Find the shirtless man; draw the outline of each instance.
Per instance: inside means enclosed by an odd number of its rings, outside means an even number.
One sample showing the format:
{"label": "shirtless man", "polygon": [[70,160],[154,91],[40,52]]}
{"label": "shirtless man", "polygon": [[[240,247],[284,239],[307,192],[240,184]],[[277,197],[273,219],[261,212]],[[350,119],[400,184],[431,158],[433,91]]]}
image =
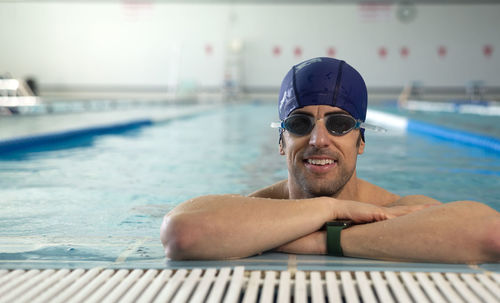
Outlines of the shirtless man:
{"label": "shirtless man", "polygon": [[[416,195],[402,197],[361,179],[356,176],[356,157],[365,151],[365,129],[377,128],[364,123],[367,105],[367,90],[361,75],[344,61],[328,58],[314,58],[292,67],[283,80],[279,99],[280,135],[279,152],[287,158],[288,179],[246,196],[234,195],[212,195],[199,197],[180,204],[165,216],[161,229],[161,238],[167,258],[176,259],[223,259],[247,257],[270,250],[301,254],[326,254],[387,260],[460,263],[500,262],[500,213],[481,203],[468,201],[459,201],[443,204],[429,197]],[[328,222],[341,219],[353,221],[353,227],[324,226]]]}

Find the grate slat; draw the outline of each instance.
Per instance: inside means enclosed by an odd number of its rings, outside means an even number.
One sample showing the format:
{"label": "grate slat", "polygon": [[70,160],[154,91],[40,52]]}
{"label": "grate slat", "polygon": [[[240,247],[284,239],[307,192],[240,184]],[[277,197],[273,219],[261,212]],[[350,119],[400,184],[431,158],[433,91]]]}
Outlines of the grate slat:
{"label": "grate slat", "polygon": [[204,302],[207,294],[216,274],[216,270],[214,269],[207,269],[204,274],[197,288],[190,301],[190,302],[195,303]]}
{"label": "grate slat", "polygon": [[[388,290],[386,285],[387,285],[380,272],[370,272],[370,276],[371,278],[380,302],[389,303],[395,302],[394,301]],[[371,299],[373,303],[375,300],[375,298]],[[358,278],[358,280],[358,285],[360,282]],[[368,281],[364,282],[368,284]]]}
{"label": "grate slat", "polygon": [[367,278],[365,272],[360,271],[356,271],[354,274],[355,276],[362,300],[364,302],[376,302],[375,297],[372,291],[371,287],[371,283]]}
{"label": "grate slat", "polygon": [[395,300],[400,303],[410,303],[412,302],[407,292],[404,288],[397,274],[393,272],[387,271],[385,271],[384,274],[392,290],[395,297]]}
{"label": "grate slat", "polygon": [[261,272],[259,271],[252,271],[250,275],[250,278],[248,282],[245,294],[243,299],[243,303],[251,303],[256,302],[259,288],[261,280]]}
{"label": "grate slat", "polygon": [[346,302],[353,303],[359,303],[359,297],[356,291],[355,287],[354,282],[352,279],[351,272],[346,271],[342,271],[340,274],[341,278],[341,282]]}
{"label": "grate slat", "polygon": [[154,299],[161,287],[165,285],[169,279],[172,274],[172,270],[162,270],[159,275],[154,278],[152,283],[149,284],[149,285],[144,292],[139,298],[137,301],[139,303],[148,303],[152,301]]}
{"label": "grate slat", "polygon": [[444,295],[448,302],[459,303],[464,302],[460,296],[454,291],[453,290],[449,283],[444,279],[441,273],[431,273],[430,275],[435,283]]}
{"label": "grate slat", "polygon": [[500,284],[500,274],[495,273],[491,273],[493,274],[491,275],[494,280],[495,280],[497,284]]}
{"label": "grate slat", "polygon": [[181,269],[176,271],[174,275],[161,290],[154,302],[169,302],[174,295],[185,276],[187,275],[188,271],[185,269]]}
{"label": "grate slat", "polygon": [[187,302],[190,295],[196,284],[198,280],[201,275],[202,271],[201,269],[192,269],[191,272],[182,284],[180,288],[176,294],[172,302],[174,303],[178,303]]}
{"label": "grate slat", "polygon": [[143,273],[143,270],[139,269],[136,269],[130,272],[127,271],[128,276],[127,274],[126,278],[121,281],[105,298],[102,302],[105,303],[112,303],[116,302],[130,289],[132,284],[136,282]]}
{"label": "grate slat", "polygon": [[5,303],[14,301],[14,299],[19,297],[22,294],[27,292],[28,290],[33,288],[39,281],[43,281],[46,277],[55,272],[54,270],[45,270],[41,272],[40,272],[29,280],[24,283],[2,298],[0,300],[1,303]]}
{"label": "grate slat", "polygon": [[435,286],[429,279],[427,274],[420,272],[416,274],[417,280],[418,280],[420,284],[423,288],[425,292],[431,300],[433,302],[441,303],[445,303],[446,302],[444,298],[443,298],[435,287]]}
{"label": "grate slat", "polygon": [[291,287],[290,283],[291,273],[288,271],[281,271],[280,275],[279,286],[278,298],[277,302],[280,303],[285,303],[290,302],[290,295]]}
{"label": "grate slat", "polygon": [[339,284],[335,273],[333,272],[326,272],[325,276],[326,280],[326,287],[328,298],[330,303],[340,303],[342,302],[340,293]]}
{"label": "grate slat", "polygon": [[451,284],[456,291],[463,297],[466,302],[471,303],[477,303],[481,301],[476,297],[465,283],[461,280],[457,274],[453,273],[446,273],[445,276]]}
{"label": "grate slat", "polygon": [[476,280],[472,274],[461,274],[461,276],[478,296],[480,297],[486,302],[498,303],[498,302],[481,284]]}
{"label": "grate slat", "polygon": [[274,292],[276,276],[276,272],[272,271],[266,271],[265,274],[264,283],[260,299],[260,303],[270,303],[274,301]]}
{"label": "grate slat", "polygon": [[85,302],[101,302],[101,300],[111,292],[116,285],[120,283],[123,279],[129,272],[128,270],[122,269],[120,270],[119,270],[106,281],[102,284],[100,288],[98,288],[96,292],[92,293],[88,299],[85,299]]}
{"label": "grate slat", "polygon": [[479,274],[475,276],[479,279],[479,280],[491,293],[499,302],[500,300],[500,287],[496,285],[495,284],[487,275],[483,274]]}
{"label": "grate slat", "polygon": [[121,302],[135,302],[137,297],[138,297],[147,286],[154,278],[157,274],[159,270],[151,269],[150,269],[143,275],[140,278],[133,286],[125,295],[120,301]]}
{"label": "grate slat", "polygon": [[434,302],[500,303],[500,281],[498,273],[463,273],[368,271],[326,271],[296,272],[294,277],[292,271],[255,271],[247,272],[241,267],[203,270],[199,268],[171,270],[143,269],[123,269],[117,270],[96,268],[88,270],[80,269],[14,270],[1,272],[0,303],[10,302],[72,302],[137,302],[141,303],[150,302],[217,302],[232,303],[241,301],[245,303],[264,302],[309,302],[313,303],[336,302],[354,303],[359,302]]}
{"label": "grate slat", "polygon": [[84,269],[76,269],[53,286],[42,294],[32,301],[33,303],[46,302],[47,302],[76,280],[80,278],[80,276],[84,273]]}
{"label": "grate slat", "polygon": [[26,292],[20,297],[16,299],[16,302],[31,302],[35,297],[55,283],[56,281],[65,276],[70,272],[68,269],[63,269],[58,271],[50,270],[50,274],[47,274],[46,278],[42,280],[42,282],[30,289]]}
{"label": "grate slat", "polygon": [[324,303],[325,301],[324,299],[323,284],[321,280],[321,276],[319,272],[315,271],[310,273],[311,287],[311,294],[312,302],[315,303]]}
{"label": "grate slat", "polygon": [[298,271],[295,276],[295,288],[294,293],[295,303],[306,303],[307,301],[307,293],[306,282],[305,273],[302,271]]}
{"label": "grate slat", "polygon": [[25,270],[19,269],[12,271],[1,276],[0,279],[0,288],[3,284],[7,283],[13,279],[25,273]]}
{"label": "grate slat", "polygon": [[[23,283],[27,280],[40,273],[40,270],[35,269],[27,272],[19,272],[14,275],[13,276],[9,282],[7,279],[7,283],[0,287],[0,297],[5,294],[12,289]],[[0,302],[2,301],[0,298]]]}
{"label": "grate slat", "polygon": [[208,298],[208,303],[216,303],[220,301],[223,295],[231,269],[229,268],[224,268],[222,269],[221,269],[216,279],[213,289]]}
{"label": "grate slat", "polygon": [[52,303],[58,303],[67,302],[71,296],[75,295],[78,291],[82,289],[84,286],[89,284],[91,280],[101,272],[101,269],[97,268],[96,268],[89,270],[74,283],[69,287],[59,293],[56,297],[52,299]]}
{"label": "grate slat", "polygon": [[401,275],[402,278],[406,288],[408,289],[415,302],[423,303],[430,302],[422,291],[419,284],[416,282],[411,274],[407,272],[402,272]]}
{"label": "grate slat", "polygon": [[241,291],[241,288],[243,284],[244,272],[244,267],[240,266],[239,267],[235,267],[233,271],[233,275],[226,295],[223,302],[226,303],[230,303],[237,302],[239,299]]}

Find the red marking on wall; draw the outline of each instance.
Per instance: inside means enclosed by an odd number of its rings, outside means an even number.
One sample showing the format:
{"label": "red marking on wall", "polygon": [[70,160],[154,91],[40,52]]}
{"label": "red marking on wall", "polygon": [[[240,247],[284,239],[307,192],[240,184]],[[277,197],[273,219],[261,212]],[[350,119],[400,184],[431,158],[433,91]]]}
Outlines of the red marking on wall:
{"label": "red marking on wall", "polygon": [[488,58],[492,56],[493,50],[493,46],[491,45],[484,45],[483,48],[483,52],[484,56]]}
{"label": "red marking on wall", "polygon": [[400,49],[400,54],[402,58],[407,58],[409,56],[409,52],[410,52],[408,47],[404,46]]}
{"label": "red marking on wall", "polygon": [[296,46],[298,47],[295,47],[294,52],[294,54],[296,58],[300,58],[302,55],[302,48],[300,46]]}
{"label": "red marking on wall", "polygon": [[330,57],[334,58],[336,54],[336,49],[334,47],[331,47],[327,48],[327,56]]}
{"label": "red marking on wall", "polygon": [[439,57],[444,58],[447,54],[447,48],[444,46],[440,46],[439,45],[438,52]]}
{"label": "red marking on wall", "polygon": [[371,1],[369,2],[361,2],[358,6],[358,13],[359,17],[362,22],[376,22],[387,21],[391,20],[393,14],[392,11],[392,4],[380,1],[381,2],[375,2]]}
{"label": "red marking on wall", "polygon": [[121,2],[123,10],[125,16],[133,18],[146,17],[150,15],[152,10],[153,10],[153,1],[151,0],[121,0]]}
{"label": "red marking on wall", "polygon": [[205,47],[205,53],[208,57],[209,56],[213,54],[213,48],[211,44],[206,44]]}
{"label": "red marking on wall", "polygon": [[386,55],[387,57],[388,52],[386,48],[384,47],[380,47],[378,50],[378,54],[380,58],[385,59]]}
{"label": "red marking on wall", "polygon": [[276,57],[280,56],[281,54],[281,47],[279,46],[274,46],[273,50],[272,51],[273,55]]}

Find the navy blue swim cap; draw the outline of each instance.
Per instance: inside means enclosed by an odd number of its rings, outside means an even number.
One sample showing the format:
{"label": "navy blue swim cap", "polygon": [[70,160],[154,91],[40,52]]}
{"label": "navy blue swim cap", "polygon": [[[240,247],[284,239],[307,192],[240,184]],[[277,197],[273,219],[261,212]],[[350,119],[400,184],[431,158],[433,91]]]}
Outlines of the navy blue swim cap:
{"label": "navy blue swim cap", "polygon": [[[278,106],[279,116],[280,120],[284,120],[296,109],[311,105],[329,105],[333,107],[338,107],[346,111],[353,117],[365,122],[367,109],[367,89],[364,81],[360,74],[352,67],[344,61],[325,57],[318,57],[303,62],[292,67],[283,80],[281,86]],[[364,140],[364,129],[360,129],[363,140]]]}

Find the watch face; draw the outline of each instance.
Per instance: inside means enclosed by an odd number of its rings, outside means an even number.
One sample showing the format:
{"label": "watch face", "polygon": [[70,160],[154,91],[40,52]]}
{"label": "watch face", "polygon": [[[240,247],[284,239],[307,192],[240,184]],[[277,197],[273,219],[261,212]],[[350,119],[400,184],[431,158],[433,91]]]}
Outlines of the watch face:
{"label": "watch face", "polygon": [[339,220],[337,221],[331,221],[326,223],[327,226],[339,226],[348,227],[353,225],[353,222],[350,220]]}

